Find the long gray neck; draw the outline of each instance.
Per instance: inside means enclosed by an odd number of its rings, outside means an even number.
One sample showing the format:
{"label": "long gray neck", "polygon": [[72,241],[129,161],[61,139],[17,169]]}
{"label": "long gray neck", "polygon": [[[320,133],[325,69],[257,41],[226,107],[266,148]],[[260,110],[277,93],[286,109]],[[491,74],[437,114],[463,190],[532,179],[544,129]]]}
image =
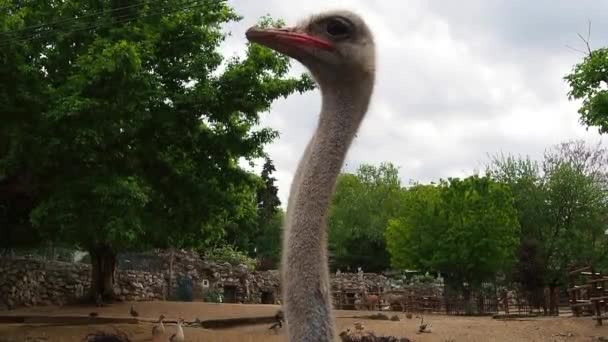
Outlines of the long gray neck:
{"label": "long gray neck", "polygon": [[293,181],[288,205],[283,246],[283,292],[289,340],[293,342],[325,342],[334,341],[336,336],[332,312],[327,254],[326,217],[337,179],[350,145],[367,109],[373,85],[373,79],[361,84],[348,83],[322,89],[323,96],[322,109],[317,129],[306,149]]}

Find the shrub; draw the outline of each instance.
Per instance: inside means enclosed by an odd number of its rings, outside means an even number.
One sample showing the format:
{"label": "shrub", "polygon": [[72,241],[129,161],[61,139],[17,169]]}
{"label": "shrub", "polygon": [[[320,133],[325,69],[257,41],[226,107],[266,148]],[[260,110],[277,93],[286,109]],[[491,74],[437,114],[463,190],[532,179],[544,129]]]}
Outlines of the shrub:
{"label": "shrub", "polygon": [[254,271],[257,262],[255,259],[248,256],[234,247],[229,245],[225,245],[227,246],[217,247],[212,249],[208,251],[204,254],[205,259],[216,262],[227,262],[232,265],[235,266],[242,264],[246,266],[249,271]]}

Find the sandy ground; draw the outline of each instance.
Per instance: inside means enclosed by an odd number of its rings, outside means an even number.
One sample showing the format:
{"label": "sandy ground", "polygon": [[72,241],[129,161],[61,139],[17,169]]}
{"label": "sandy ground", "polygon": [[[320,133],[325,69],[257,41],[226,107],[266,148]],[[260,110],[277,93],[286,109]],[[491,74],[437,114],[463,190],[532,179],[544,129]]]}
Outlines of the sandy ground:
{"label": "sandy ground", "polygon": [[[477,341],[484,342],[549,341],[554,342],[597,341],[597,337],[608,337],[608,322],[598,328],[590,318],[575,318],[567,317],[501,321],[486,317],[460,317],[440,315],[426,315],[425,322],[432,322],[432,333],[416,334],[418,320],[405,318],[403,314],[399,314],[401,321],[396,322],[390,321],[365,320],[357,318],[348,318],[358,315],[367,315],[371,312],[336,311],[337,323],[340,330],[350,327],[357,321],[363,322],[366,328],[378,334],[389,334],[395,336],[405,336],[417,342]],[[82,341],[86,334],[100,330],[111,331],[118,329],[127,333],[132,341],[152,341],[150,332],[154,324],[148,323],[133,324],[78,325],[0,324],[0,342],[16,341]],[[171,321],[181,316],[188,321],[222,318],[264,316],[273,315],[279,307],[271,305],[249,305],[169,302],[134,303],[142,318],[154,319],[162,313]],[[223,330],[208,330],[200,328],[184,328],[187,341],[222,341],[231,342],[241,341],[262,342],[287,341],[283,330],[277,335],[268,330],[268,325],[255,325]],[[86,316],[93,311],[98,312],[100,316],[129,317],[130,303],[121,303],[102,308],[88,307],[64,307],[30,308],[0,313],[2,315],[40,314],[49,315],[81,315]],[[167,338],[176,330],[173,324],[167,324]]]}

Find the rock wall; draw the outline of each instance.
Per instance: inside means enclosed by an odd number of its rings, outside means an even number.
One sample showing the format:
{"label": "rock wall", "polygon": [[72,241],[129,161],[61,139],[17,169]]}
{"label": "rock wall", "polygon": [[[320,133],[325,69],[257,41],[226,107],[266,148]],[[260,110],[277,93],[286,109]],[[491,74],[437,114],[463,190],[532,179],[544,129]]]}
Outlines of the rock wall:
{"label": "rock wall", "polygon": [[386,287],[388,290],[388,278],[381,274],[369,273],[339,273],[339,274],[332,275],[331,283],[332,282],[332,291],[345,291],[360,290],[364,289],[371,293],[372,292],[382,292]]}
{"label": "rock wall", "polygon": [[0,259],[0,304],[9,307],[39,305],[61,305],[74,300],[84,294],[84,289],[90,281],[90,269],[82,265],[59,262],[48,263],[26,259]]}
{"label": "rock wall", "polygon": [[[172,300],[218,301],[236,303],[251,303],[278,304],[281,297],[279,272],[275,270],[250,272],[244,265],[232,265],[228,263],[219,263],[202,260],[198,254],[191,251],[176,250],[172,251],[158,251],[140,256],[133,254],[120,256],[115,278],[115,292],[119,300],[128,301]],[[0,258],[0,308],[39,305],[61,305],[72,302],[86,295],[90,282],[90,264],[71,263],[20,258]],[[370,292],[378,292],[387,287],[387,278],[381,275],[369,273],[343,273],[332,276],[332,291],[350,291],[365,288]]]}
{"label": "rock wall", "polygon": [[[25,259],[13,259],[1,258],[0,263],[0,306],[11,307],[41,305],[61,305],[73,302],[84,296],[87,292],[90,282],[90,266],[85,264],[58,262],[47,262],[39,260]],[[120,270],[116,272],[115,291],[119,299],[131,301],[164,299],[166,286],[163,279],[157,274],[142,271]]]}

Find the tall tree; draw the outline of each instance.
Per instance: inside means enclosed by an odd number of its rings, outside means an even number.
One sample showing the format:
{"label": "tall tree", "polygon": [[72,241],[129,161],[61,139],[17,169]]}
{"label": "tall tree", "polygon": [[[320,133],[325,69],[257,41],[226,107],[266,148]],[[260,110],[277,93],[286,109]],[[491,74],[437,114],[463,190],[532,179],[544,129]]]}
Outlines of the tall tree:
{"label": "tall tree", "polygon": [[343,174],[339,176],[328,220],[329,232],[329,244],[332,257],[332,267],[355,270],[359,266],[368,271],[381,271],[390,267],[390,261],[385,242],[384,235],[389,219],[396,217],[399,210],[402,193],[397,167],[390,163],[384,163],[377,166],[364,164],[359,167],[356,174]]}
{"label": "tall tree", "polygon": [[514,202],[519,214],[519,221],[522,229],[520,249],[513,276],[529,291],[538,293],[539,287],[545,286],[554,287],[564,282],[568,267],[572,264],[581,263],[593,263],[599,267],[605,266],[606,244],[605,230],[607,214],[606,210],[607,202],[606,191],[608,183],[608,151],[599,144],[594,146],[586,144],[582,141],[569,141],[547,149],[541,166],[527,158],[503,157],[495,157],[488,169],[488,175],[509,185],[514,195]]}
{"label": "tall tree", "polygon": [[278,188],[275,184],[276,180],[272,175],[276,169],[271,159],[266,157],[257,183],[254,208],[255,212],[247,216],[248,221],[234,222],[226,229],[226,236],[225,241],[253,257],[257,257],[267,259],[264,263],[275,266],[279,259],[279,247],[281,239],[282,219],[282,212],[280,212],[281,201],[278,197]]}
{"label": "tall tree", "polygon": [[494,277],[497,273],[506,271],[512,263],[519,236],[519,227],[511,193],[508,187],[487,177],[472,176],[462,180],[453,178],[443,181],[437,186],[417,186],[412,189],[407,203],[409,208],[404,216],[390,222],[386,235],[387,242],[394,266],[398,268],[408,268],[412,267],[423,270],[440,271],[453,287],[460,288],[465,282],[474,287]]}
{"label": "tall tree", "polygon": [[253,243],[256,256],[266,261],[267,267],[276,267],[280,258],[280,253],[281,237],[283,221],[283,214],[280,208],[281,202],[278,196],[278,188],[275,184],[276,180],[272,175],[276,170],[275,166],[270,158],[266,158],[261,174],[262,185],[258,188],[257,195],[258,220],[257,227],[257,233]]}
{"label": "tall tree", "polygon": [[257,206],[260,220],[265,221],[270,220],[276,213],[279,209],[281,202],[278,196],[278,188],[275,184],[276,178],[271,175],[276,171],[276,169],[271,159],[267,158],[266,157],[261,174],[261,179],[263,183],[258,189],[257,194]]}
{"label": "tall tree", "polygon": [[606,195],[608,188],[608,151],[600,145],[589,146],[582,141],[570,141],[555,146],[546,152],[543,165],[547,195],[547,216],[549,223],[543,237],[545,244],[545,253],[544,257],[547,262],[546,281],[552,287],[564,282],[567,270],[573,264],[581,263],[604,264],[605,251],[608,246],[604,233],[608,216],[608,203]]}
{"label": "tall tree", "polygon": [[505,156],[501,154],[492,156],[489,164],[486,169],[486,173],[493,179],[509,186],[514,198],[514,206],[518,213],[518,221],[521,229],[520,242],[516,256],[516,262],[509,278],[521,285],[528,295],[528,300],[536,306],[541,305],[542,293],[545,283],[545,273],[546,265],[544,255],[544,245],[545,237],[543,233],[547,228],[548,223],[547,212],[547,197],[544,185],[544,181],[539,164],[528,157]]}
{"label": "tall tree", "polygon": [[[256,177],[239,168],[238,161],[263,156],[263,146],[277,135],[269,128],[255,130],[261,112],[267,111],[275,99],[311,89],[313,84],[309,77],[288,78],[290,60],[258,45],[248,45],[246,57],[224,60],[217,49],[225,36],[221,29],[222,24],[240,19],[225,1],[211,0],[188,1],[180,0],[133,2],[102,0],[59,0],[24,2],[1,0],[0,5],[0,79],[0,111],[3,117],[0,133],[0,186],[14,190],[1,199],[10,202],[13,195],[26,193],[32,200],[27,212],[23,213],[41,238],[89,250],[92,262],[91,293],[112,297],[116,251],[153,246],[202,246],[220,240],[225,225],[248,217],[255,209]],[[28,220],[11,219],[14,224],[22,224]],[[273,24],[268,18],[263,24]]]}
{"label": "tall tree", "polygon": [[594,126],[598,128],[601,134],[608,132],[608,88],[608,47],[591,51],[591,49],[581,62],[575,65],[571,73],[564,77],[570,87],[568,95],[570,99],[582,100],[582,105],[579,110],[580,118],[581,123],[588,127]]}

